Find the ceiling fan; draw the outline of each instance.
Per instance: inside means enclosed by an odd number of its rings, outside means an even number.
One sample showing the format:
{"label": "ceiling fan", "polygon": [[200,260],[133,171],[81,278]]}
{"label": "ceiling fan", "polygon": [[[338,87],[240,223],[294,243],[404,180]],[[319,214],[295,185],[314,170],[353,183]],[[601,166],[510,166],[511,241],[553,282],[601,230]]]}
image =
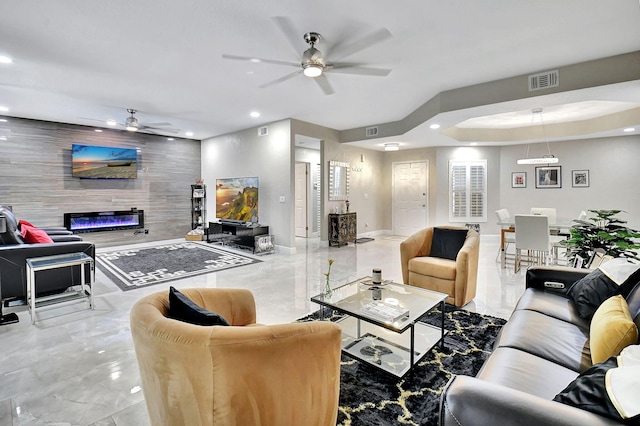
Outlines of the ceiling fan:
{"label": "ceiling fan", "polygon": [[[358,63],[348,62],[331,62],[314,46],[323,38],[318,32],[308,32],[303,35],[304,40],[311,46],[302,53],[300,63],[291,62],[253,57],[223,54],[223,59],[241,60],[257,63],[262,62],[272,64],[296,67],[296,71],[259,86],[262,89],[288,80],[300,74],[312,78],[326,95],[334,94],[334,90],[326,77],[327,72],[384,77],[391,73],[390,69],[368,67]],[[382,28],[359,40],[349,43],[339,43],[332,48],[330,55],[340,59],[347,57],[383,41],[389,38],[391,34],[386,28]],[[274,17],[273,19],[295,49],[299,48],[299,37],[297,32],[289,19],[284,17]]]}
{"label": "ceiling fan", "polygon": [[[168,122],[144,123],[139,122],[135,115],[138,111],[136,109],[128,108],[127,111],[130,115],[125,119],[124,123],[113,120],[107,120],[106,124],[110,126],[121,125],[119,126],[124,126],[125,130],[133,132],[139,131],[143,132],[154,133],[160,132],[167,133],[179,133],[180,129],[168,127],[165,126],[171,126],[172,124]],[[105,120],[91,119],[93,118],[78,117],[94,121],[105,122]]]}
{"label": "ceiling fan", "polygon": [[166,122],[150,123],[140,123],[135,116],[137,110],[129,108],[128,107],[127,112],[131,115],[125,119],[124,127],[125,125],[125,130],[134,132],[137,131],[149,131],[153,132],[157,130],[164,132],[177,133],[181,130],[173,128],[167,128],[164,126],[171,126],[171,123]]}

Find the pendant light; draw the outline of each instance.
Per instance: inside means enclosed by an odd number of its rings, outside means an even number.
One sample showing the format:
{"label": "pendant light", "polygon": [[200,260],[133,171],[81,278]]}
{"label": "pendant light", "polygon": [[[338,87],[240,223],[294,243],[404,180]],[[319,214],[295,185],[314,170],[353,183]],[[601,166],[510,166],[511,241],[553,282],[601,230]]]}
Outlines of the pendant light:
{"label": "pendant light", "polygon": [[532,110],[532,125],[536,114],[539,114],[544,139],[546,143],[547,147],[548,154],[543,155],[540,157],[529,157],[529,150],[530,144],[527,145],[524,158],[517,160],[517,164],[555,164],[559,162],[559,159],[552,154],[551,155],[550,146],[546,136],[545,128],[543,119],[542,114],[543,108],[537,108]]}

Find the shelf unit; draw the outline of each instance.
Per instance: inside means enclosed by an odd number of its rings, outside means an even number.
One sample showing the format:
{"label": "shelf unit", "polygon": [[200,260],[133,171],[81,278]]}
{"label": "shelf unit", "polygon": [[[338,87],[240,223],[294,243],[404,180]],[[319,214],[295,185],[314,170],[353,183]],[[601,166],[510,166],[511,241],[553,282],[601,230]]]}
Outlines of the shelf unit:
{"label": "shelf unit", "polygon": [[195,229],[199,227],[204,227],[206,216],[206,185],[202,184],[192,184],[191,187],[191,229]]}

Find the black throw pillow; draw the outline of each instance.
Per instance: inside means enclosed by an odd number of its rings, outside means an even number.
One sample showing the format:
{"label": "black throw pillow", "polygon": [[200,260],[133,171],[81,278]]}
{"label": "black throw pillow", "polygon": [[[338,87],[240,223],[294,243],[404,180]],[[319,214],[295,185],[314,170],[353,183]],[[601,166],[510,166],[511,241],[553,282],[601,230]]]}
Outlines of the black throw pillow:
{"label": "black throw pillow", "polygon": [[465,229],[455,229],[439,228],[435,227],[431,247],[430,256],[453,260],[456,260],[457,255],[464,244],[468,231]]}
{"label": "black throw pillow", "polygon": [[636,425],[640,425],[640,416],[635,416],[627,418],[622,418],[616,407],[612,402],[612,399],[616,399],[616,392],[620,392],[607,383],[606,375],[609,370],[618,368],[618,364],[617,357],[612,357],[601,363],[595,364],[581,374],[562,391],[553,398],[554,401],[578,408],[622,422],[626,424]]}
{"label": "black throw pillow", "polygon": [[206,326],[230,326],[228,322],[223,316],[199,306],[178,290],[171,286],[169,292],[169,311],[168,316],[173,319],[197,325]]}
{"label": "black throw pillow", "polygon": [[[585,319],[590,320],[597,309],[603,302],[612,296],[620,294],[625,298],[636,283],[640,282],[640,268],[633,273],[623,283],[617,283],[610,279],[599,267],[574,283],[567,292],[567,296],[572,299],[580,316]],[[615,259],[608,262],[619,261]]]}

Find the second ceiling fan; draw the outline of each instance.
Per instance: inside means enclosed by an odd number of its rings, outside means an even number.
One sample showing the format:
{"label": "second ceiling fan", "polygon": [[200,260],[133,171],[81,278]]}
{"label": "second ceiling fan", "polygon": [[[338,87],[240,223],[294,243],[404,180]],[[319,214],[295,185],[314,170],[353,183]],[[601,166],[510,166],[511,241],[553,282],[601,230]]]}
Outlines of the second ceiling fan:
{"label": "second ceiling fan", "polygon": [[[334,94],[334,90],[326,77],[326,72],[384,77],[391,73],[390,69],[367,67],[359,63],[349,62],[331,62],[314,46],[323,38],[318,32],[308,32],[303,35],[304,40],[311,46],[302,53],[300,63],[246,56],[223,54],[223,58],[228,59],[258,62],[295,67],[299,69],[258,87],[263,88],[280,83],[302,74],[313,79],[326,95]],[[340,43],[334,46],[331,53],[334,57],[342,59],[390,38],[391,34],[386,28],[382,28],[359,40],[349,43]],[[284,17],[274,17],[273,19],[292,45],[297,49],[299,44],[299,37],[297,32],[289,19]]]}

